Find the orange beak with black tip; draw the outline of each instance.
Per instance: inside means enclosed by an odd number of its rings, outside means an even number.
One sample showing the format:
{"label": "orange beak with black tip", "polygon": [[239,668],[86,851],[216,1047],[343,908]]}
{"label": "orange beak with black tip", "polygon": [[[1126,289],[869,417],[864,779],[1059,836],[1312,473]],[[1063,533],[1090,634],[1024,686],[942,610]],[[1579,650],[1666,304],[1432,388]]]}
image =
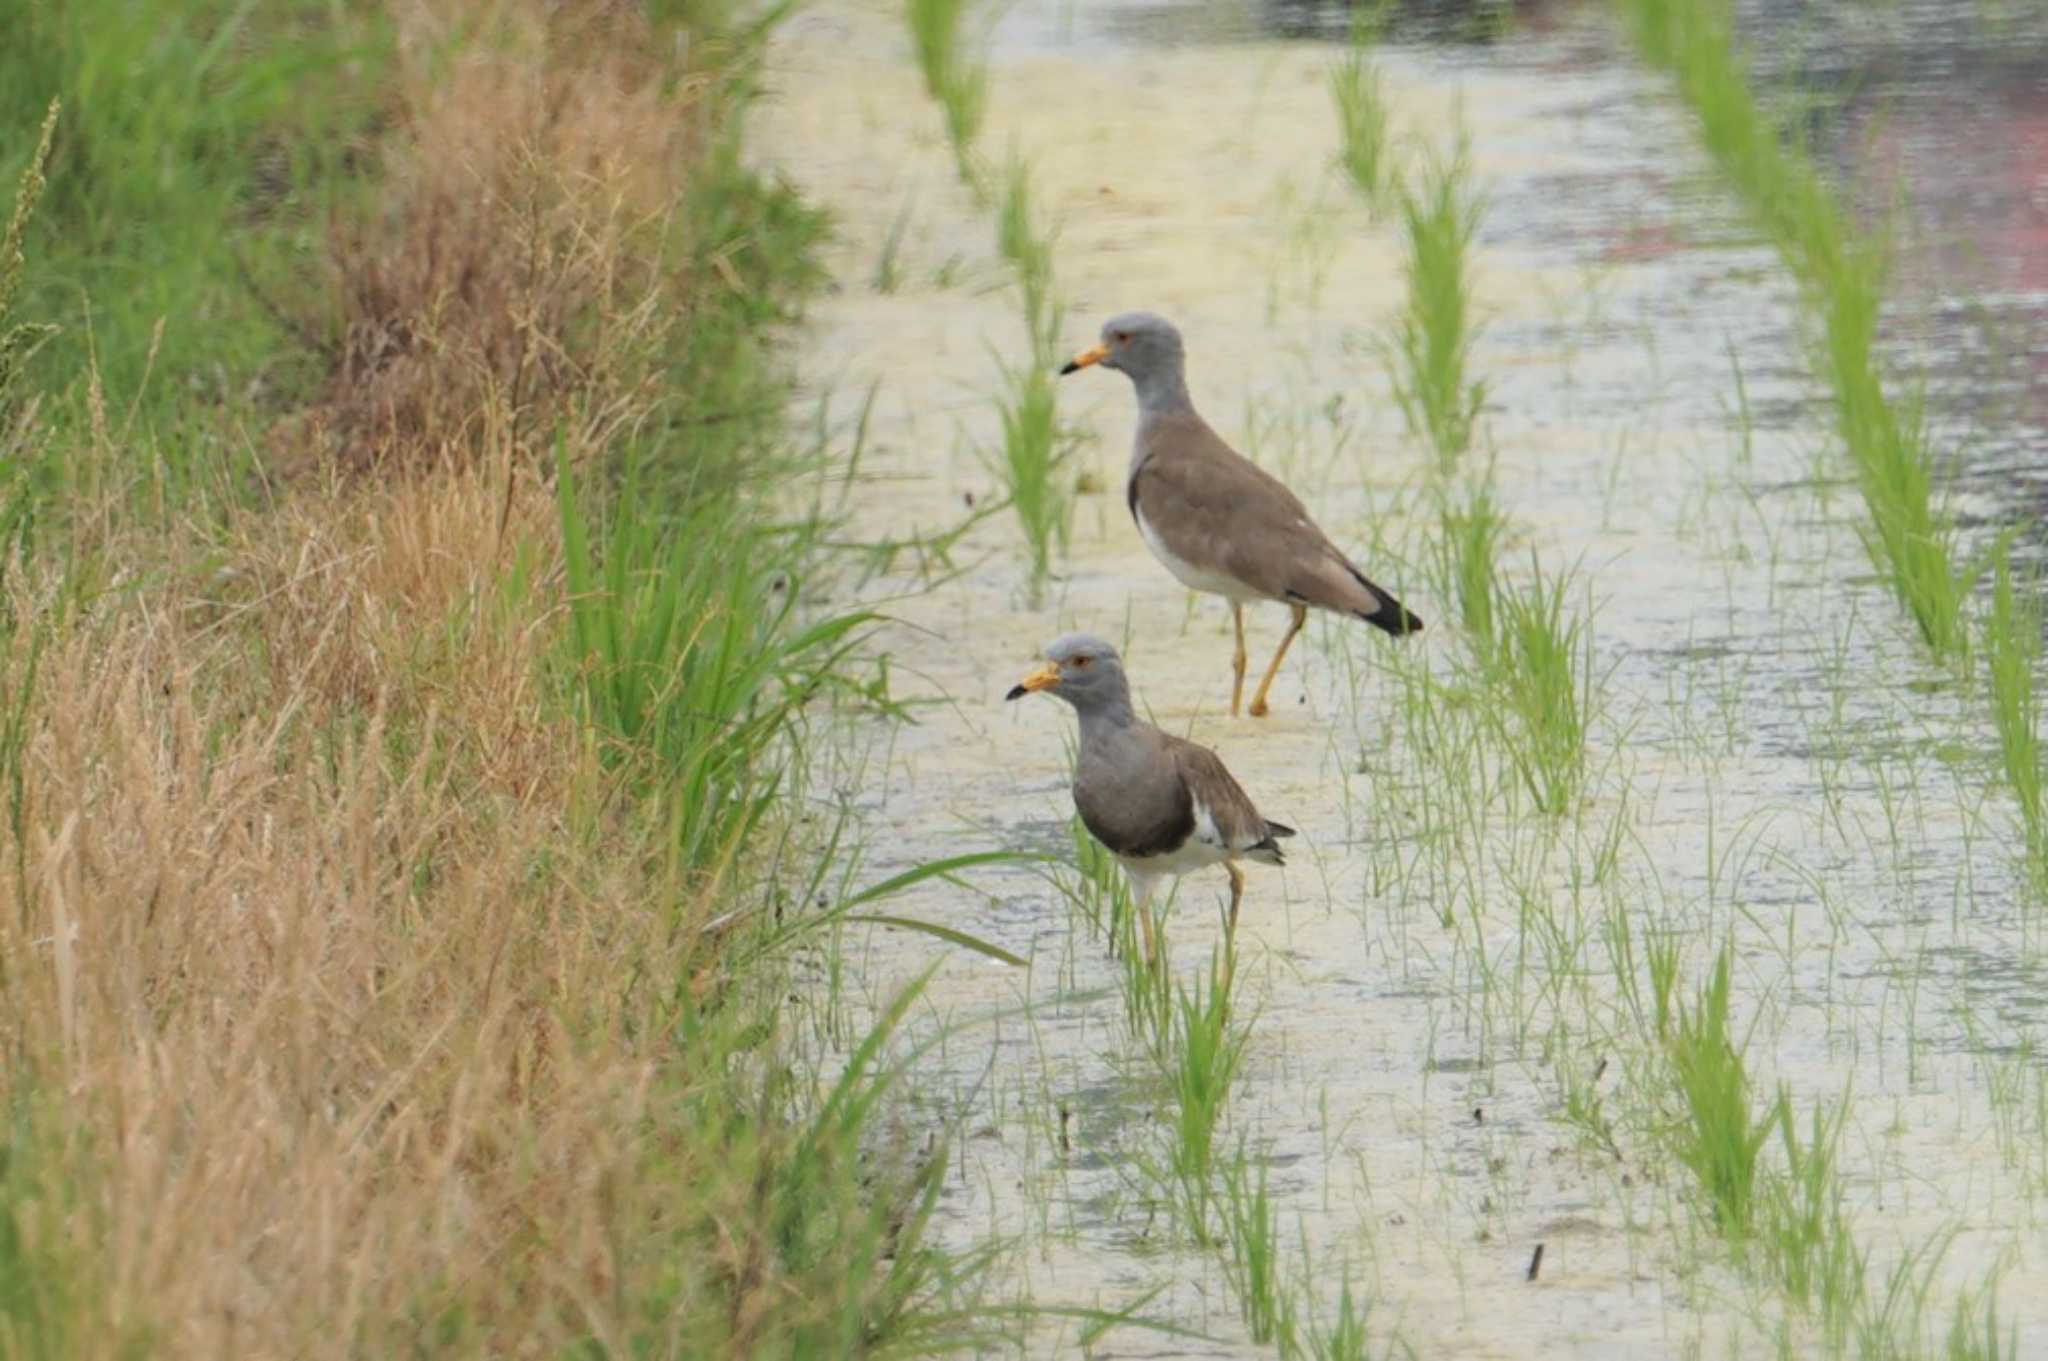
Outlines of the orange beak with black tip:
{"label": "orange beak with black tip", "polygon": [[1099,344],[1078,354],[1060,370],[1061,377],[1073,373],[1083,368],[1097,364],[1105,358],[1109,352],[1107,345]]}
{"label": "orange beak with black tip", "polygon": [[1013,701],[1027,694],[1055,687],[1061,681],[1061,672],[1058,664],[1048,662],[1028,675],[1007,693],[1005,701]]}

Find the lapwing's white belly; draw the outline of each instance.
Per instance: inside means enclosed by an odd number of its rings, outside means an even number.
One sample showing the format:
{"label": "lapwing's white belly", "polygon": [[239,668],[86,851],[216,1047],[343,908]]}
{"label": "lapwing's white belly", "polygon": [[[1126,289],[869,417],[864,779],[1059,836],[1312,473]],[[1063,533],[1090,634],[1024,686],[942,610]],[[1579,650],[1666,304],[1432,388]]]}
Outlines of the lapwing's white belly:
{"label": "lapwing's white belly", "polygon": [[1222,863],[1229,858],[1223,848],[1202,845],[1191,840],[1180,848],[1160,855],[1142,858],[1123,858],[1124,865],[1146,874],[1179,876]]}
{"label": "lapwing's white belly", "polygon": [[1230,576],[1188,562],[1175,554],[1139,509],[1133,513],[1140,532],[1150,550],[1175,577],[1188,587],[1199,592],[1221,595],[1239,603],[1262,599],[1261,595]]}

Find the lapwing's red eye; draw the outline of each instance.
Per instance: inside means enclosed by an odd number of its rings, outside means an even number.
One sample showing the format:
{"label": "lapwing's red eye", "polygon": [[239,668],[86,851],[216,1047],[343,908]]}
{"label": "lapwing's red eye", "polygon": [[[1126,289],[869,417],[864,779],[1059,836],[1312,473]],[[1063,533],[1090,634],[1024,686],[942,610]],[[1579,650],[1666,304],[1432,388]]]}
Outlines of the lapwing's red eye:
{"label": "lapwing's red eye", "polygon": [[1119,331],[1112,333],[1112,340],[1119,345],[1128,343],[1130,336],[1128,332]]}
{"label": "lapwing's red eye", "polygon": [[1078,669],[1086,668],[1090,664],[1091,658],[1086,655],[1081,655],[1073,658],[1073,665]]}

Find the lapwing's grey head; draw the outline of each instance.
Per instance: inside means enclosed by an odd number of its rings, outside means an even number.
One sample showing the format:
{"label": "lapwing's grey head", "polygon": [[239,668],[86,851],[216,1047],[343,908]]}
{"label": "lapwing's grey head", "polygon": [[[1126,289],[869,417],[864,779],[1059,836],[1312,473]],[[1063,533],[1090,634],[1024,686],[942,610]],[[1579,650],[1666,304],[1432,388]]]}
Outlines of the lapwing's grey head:
{"label": "lapwing's grey head", "polygon": [[1075,356],[1060,372],[1064,375],[1095,364],[1125,372],[1142,389],[1156,378],[1178,378],[1185,363],[1181,334],[1171,322],[1151,312],[1135,311],[1113,316],[1103,327],[1099,344]]}
{"label": "lapwing's grey head", "polygon": [[1029,674],[1008,692],[1006,700],[1015,700],[1027,694],[1042,691],[1056,695],[1083,712],[1128,703],[1128,690],[1119,655],[1111,644],[1096,636],[1073,632],[1056,640],[1045,649],[1046,663]]}

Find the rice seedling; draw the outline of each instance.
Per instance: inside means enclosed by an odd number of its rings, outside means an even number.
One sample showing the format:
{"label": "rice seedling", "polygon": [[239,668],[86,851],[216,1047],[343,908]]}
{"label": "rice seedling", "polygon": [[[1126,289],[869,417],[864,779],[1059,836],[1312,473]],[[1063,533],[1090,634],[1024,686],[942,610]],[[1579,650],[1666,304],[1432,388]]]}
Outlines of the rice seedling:
{"label": "rice seedling", "polygon": [[[1170,1046],[1159,1058],[1171,1082],[1174,1113],[1170,1162],[1192,1205],[1200,1207],[1208,1201],[1217,1131],[1242,1059],[1248,1032],[1230,1025],[1230,961],[1211,961],[1206,987],[1199,979],[1190,987],[1176,987]],[[1198,1208],[1194,1217],[1199,1225],[1203,1217]]]}
{"label": "rice seedling", "polygon": [[1825,336],[1824,366],[1834,392],[1838,433],[1852,459],[1870,523],[1865,539],[1871,558],[1907,609],[1925,643],[1938,659],[1959,660],[1967,653],[1968,632],[1964,606],[1983,567],[1961,562],[1953,518],[1936,492],[1937,467],[1919,400],[1895,401],[1884,390],[1875,353],[1884,274],[1875,249],[1850,246],[1838,267],[1822,281]]}
{"label": "rice seedling", "polygon": [[1370,55],[1371,34],[1368,26],[1358,26],[1345,55],[1330,66],[1326,77],[1340,129],[1339,163],[1373,217],[1377,219],[1400,193],[1390,142],[1390,120],[1377,69]]}
{"label": "rice seedling", "polygon": [[1230,1254],[1228,1274],[1252,1342],[1275,1347],[1282,1357],[1297,1354],[1299,1328],[1296,1297],[1282,1277],[1277,1212],[1268,1192],[1266,1162],[1258,1160],[1255,1174],[1242,1142],[1222,1176],[1222,1206]]}
{"label": "rice seedling", "polygon": [[1008,160],[996,212],[997,248],[1016,278],[1031,357],[1027,364],[1014,366],[1000,360],[1009,394],[1001,402],[1002,457],[990,460],[1009,492],[1007,501],[1023,529],[1030,558],[1029,597],[1035,607],[1049,578],[1054,547],[1065,552],[1070,528],[1074,487],[1066,467],[1075,440],[1059,423],[1054,378],[1064,311],[1053,292],[1052,233],[1036,220],[1029,163],[1014,151]]}
{"label": "rice seedling", "polygon": [[1823,1104],[1814,1105],[1806,1138],[1800,1138],[1788,1095],[1781,1090],[1774,1106],[1784,1159],[1783,1169],[1772,1168],[1764,1180],[1755,1244],[1757,1266],[1798,1305],[1816,1311],[1832,1343],[1839,1344],[1846,1334],[1863,1289],[1864,1260],[1855,1245],[1846,1216],[1837,1165],[1839,1139],[1850,1107],[1846,1095],[1830,1113]]}
{"label": "rice seedling", "polygon": [[1725,945],[1691,1007],[1678,1006],[1665,1046],[1671,1070],[1686,1116],[1674,1132],[1674,1153],[1693,1175],[1717,1229],[1738,1249],[1748,1242],[1755,1221],[1760,1154],[1781,1114],[1778,1101],[1759,1114],[1751,1105],[1750,1083],[1740,1049],[1734,1042],[1729,1020],[1732,953]]}
{"label": "rice seedling", "polygon": [[2018,1327],[2009,1326],[2001,1330],[1995,1289],[1988,1282],[1980,1291],[1958,1295],[1940,1354],[1942,1361],[2017,1361]]}
{"label": "rice seedling", "polygon": [[1341,219],[1327,204],[1327,186],[1321,179],[1313,180],[1305,191],[1293,176],[1282,176],[1266,200],[1265,210],[1269,227],[1264,236],[1270,248],[1267,255],[1265,320],[1271,326],[1290,300],[1312,315],[1319,307],[1343,236]]}
{"label": "rice seedling", "polygon": [[1461,507],[1445,503],[1439,511],[1440,532],[1436,541],[1440,561],[1439,576],[1447,595],[1456,600],[1466,637],[1483,663],[1493,662],[1496,642],[1496,599],[1502,588],[1496,577],[1496,564],[1508,524],[1497,503],[1490,478],[1475,481]]}
{"label": "rice seedling", "polygon": [[1029,597],[1034,606],[1041,600],[1051,572],[1054,550],[1065,552],[1071,523],[1072,487],[1067,471],[1074,440],[1059,424],[1053,370],[1036,363],[1004,370],[1009,393],[1000,402],[1002,445],[999,458],[988,459],[1008,489],[1006,501],[1024,532],[1029,561]]}
{"label": "rice seedling", "polygon": [[970,53],[964,28],[973,0],[907,0],[906,14],[919,66],[929,95],[940,105],[960,180],[980,194],[984,176],[973,154],[986,112],[987,75],[985,59]]}
{"label": "rice seedling", "polygon": [[1907,1247],[1885,1276],[1881,1291],[1867,1291],[1859,1301],[1850,1343],[1857,1361],[1914,1361],[1931,1353],[1927,1331],[1928,1304],[1942,1260],[1954,1235],[1945,1233],[1934,1239]]}
{"label": "rice seedling", "polygon": [[1517,720],[1517,734],[1505,742],[1522,783],[1540,810],[1557,817],[1575,805],[1585,778],[1586,741],[1595,702],[1592,637],[1584,617],[1566,606],[1575,577],[1568,571],[1546,575],[1532,551],[1530,580],[1524,585],[1504,585],[1495,593],[1493,671],[1507,711]]}
{"label": "rice seedling", "polygon": [[[1112,854],[1089,834],[1077,814],[1069,823],[1076,875],[1070,880],[1062,878],[1062,894],[1100,936],[1121,965],[1120,980],[1128,1030],[1156,1058],[1170,1052],[1175,993],[1171,976],[1163,961],[1168,958],[1167,925],[1162,915],[1165,905],[1141,909],[1132,895],[1129,881]],[[1142,944],[1143,934],[1135,914],[1140,910],[1155,912],[1153,931],[1161,953],[1161,965],[1147,964]]]}
{"label": "rice seedling", "polygon": [[1335,1318],[1325,1327],[1312,1318],[1307,1323],[1307,1353],[1317,1361],[1370,1361],[1370,1342],[1367,1330],[1367,1308],[1359,1303],[1348,1277],[1341,1287]]}
{"label": "rice seedling", "polygon": [[2035,674],[2040,655],[2042,622],[2039,608],[2030,595],[2015,591],[2007,552],[2002,546],[1995,561],[1993,602],[1984,619],[1983,632],[1992,711],[2005,777],[2018,805],[2025,836],[2026,859],[2039,884],[2048,884],[2048,809],[2043,800],[2039,704],[2035,689]]}
{"label": "rice seedling", "polygon": [[1001,192],[996,209],[997,244],[1000,255],[1011,265],[1019,290],[1023,318],[1035,366],[1049,370],[1056,369],[1060,361],[1059,345],[1064,313],[1055,296],[1053,284],[1053,231],[1040,225],[1034,207],[1030,164],[1013,151],[1005,166]]}
{"label": "rice seedling", "polygon": [[1486,382],[1468,377],[1469,350],[1478,328],[1472,316],[1469,254],[1483,208],[1470,189],[1462,141],[1450,157],[1433,159],[1413,182],[1401,187],[1397,196],[1406,239],[1406,301],[1391,341],[1393,387],[1411,432],[1429,438],[1441,471],[1450,472],[1472,443],[1475,424],[1485,399]]}

